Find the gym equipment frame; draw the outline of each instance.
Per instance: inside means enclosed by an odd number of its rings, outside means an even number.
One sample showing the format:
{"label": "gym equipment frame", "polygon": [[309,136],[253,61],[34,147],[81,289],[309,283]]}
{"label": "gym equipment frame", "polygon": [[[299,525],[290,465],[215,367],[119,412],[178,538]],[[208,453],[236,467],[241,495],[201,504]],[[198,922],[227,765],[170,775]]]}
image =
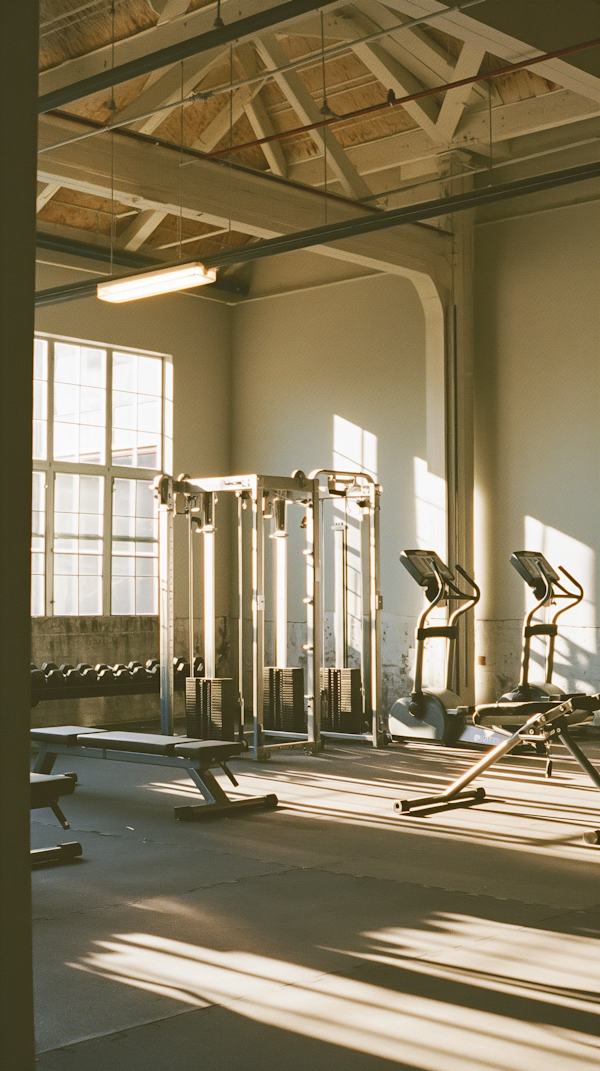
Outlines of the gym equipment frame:
{"label": "gym equipment frame", "polygon": [[[469,788],[473,781],[501,758],[522,743],[540,743],[547,748],[555,740],[562,742],[596,787],[600,790],[600,774],[589,761],[570,733],[570,727],[591,720],[595,711],[600,710],[600,694],[592,696],[579,695],[557,704],[548,701],[501,703],[478,706],[474,715],[474,723],[483,725],[499,723],[517,725],[516,729],[443,792],[432,796],[394,801],[394,811],[402,816],[416,811],[424,814],[457,806],[465,806],[482,802],[486,795],[485,787]],[[600,829],[584,833],[583,839],[586,844],[600,845]]]}
{"label": "gym equipment frame", "polygon": [[[193,526],[203,537],[204,658],[206,678],[213,688],[222,678],[215,678],[215,558],[216,508],[218,495],[233,494],[237,498],[239,634],[238,683],[238,721],[240,734],[244,724],[242,633],[245,603],[243,564],[244,527],[242,514],[248,505],[252,513],[251,542],[252,692],[253,721],[252,750],[254,759],[265,758],[275,749],[308,748],[315,754],[321,750],[320,720],[321,610],[319,527],[319,483],[298,470],[289,477],[268,476],[255,474],[202,478],[160,476],[154,481],[159,504],[159,544],[161,703],[161,732],[169,736],[173,730],[173,683],[172,679],[173,619],[173,522],[180,501],[189,526],[190,632],[190,658],[193,659]],[[305,509],[306,609],[307,631],[306,653],[307,727],[305,734],[285,734],[263,729],[265,670],[265,590],[264,559],[265,541],[264,520],[274,518],[280,565],[280,583],[276,598],[276,640],[278,668],[285,669],[286,627],[285,593],[285,511],[289,503],[298,503]],[[191,678],[191,687],[197,690],[202,687]],[[276,742],[264,743],[271,736],[276,736]]]}
{"label": "gym equipment frame", "polygon": [[[325,728],[322,711],[322,738],[356,743],[360,739],[381,748],[388,743],[382,711],[381,650],[381,612],[383,604],[380,588],[380,540],[379,536],[381,487],[369,473],[320,468],[309,473],[309,479],[317,481],[319,487],[320,571],[323,586],[325,565],[325,511],[327,502],[336,505],[341,516],[335,518],[332,527],[334,543],[334,637],[335,665],[331,667],[322,666],[321,679],[323,696],[327,697],[329,728]],[[360,638],[360,669],[350,669],[349,664],[349,555],[351,550],[348,537],[350,518],[357,522],[358,546],[354,548],[354,557],[357,562],[356,570],[360,576],[360,592],[354,592],[360,607],[355,613],[361,617]],[[321,651],[325,649],[324,634],[325,615],[323,599],[321,605]],[[346,731],[341,727],[350,721],[354,731]],[[368,728],[363,728],[362,722],[368,723]],[[340,729],[334,727],[339,721]]]}
{"label": "gym equipment frame", "polygon": [[[433,550],[403,550],[399,558],[411,576],[425,591],[428,602],[418,618],[415,635],[416,656],[414,686],[411,695],[397,699],[389,713],[388,728],[392,739],[412,738],[438,740],[447,746],[456,744],[464,731],[468,708],[453,689],[456,661],[454,656],[458,633],[458,619],[479,602],[480,590],[474,581],[458,563],[455,569],[472,590],[464,592],[458,587],[455,574]],[[430,638],[442,638],[447,640],[445,668],[445,689],[422,688],[425,642]],[[434,608],[452,601],[459,603],[450,614],[447,624],[427,625],[427,619]]]}
{"label": "gym equipment frame", "polygon": [[[564,567],[559,566],[559,570],[572,586],[570,591],[541,552],[517,551],[510,556],[510,562],[525,582],[532,590],[537,601],[531,610],[526,613],[523,624],[522,660],[519,683],[514,691],[501,697],[500,702],[510,700],[532,701],[546,699],[550,701],[573,697],[565,694],[553,681],[555,643],[558,632],[558,617],[581,603],[584,593],[582,586]],[[543,683],[530,683],[529,676],[531,641],[534,636],[542,636],[547,638],[545,657],[545,678]],[[555,603],[559,600],[567,600],[566,604],[559,607],[554,613],[550,622],[533,623],[534,616],[545,607]]]}

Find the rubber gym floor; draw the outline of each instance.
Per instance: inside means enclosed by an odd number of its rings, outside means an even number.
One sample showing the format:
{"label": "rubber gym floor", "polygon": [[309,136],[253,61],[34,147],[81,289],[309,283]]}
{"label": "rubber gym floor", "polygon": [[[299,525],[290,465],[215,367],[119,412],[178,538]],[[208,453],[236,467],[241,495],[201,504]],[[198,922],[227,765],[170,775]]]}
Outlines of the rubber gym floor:
{"label": "rubber gym floor", "polygon": [[[600,849],[583,845],[582,832],[600,825],[600,794],[562,751],[550,781],[544,780],[544,760],[533,755],[509,756],[480,779],[489,796],[481,806],[397,818],[392,809],[394,799],[433,792],[476,760],[474,752],[416,744],[377,751],[362,747],[329,747],[322,758],[285,751],[258,765],[246,757],[230,764],[240,780],[239,795],[277,792],[279,811],[191,824],[174,821],[172,808],[196,794],[191,782],[169,769],[59,757],[54,772],[76,769],[80,784],[63,805],[73,828],[63,834],[49,811],[32,812],[32,846],[78,839],[84,857],[68,865],[39,868],[32,873],[39,1071],[259,1071],[382,1071],[389,1068],[434,1071],[592,1071],[600,1064]],[[581,741],[592,761],[600,762],[598,737]]]}

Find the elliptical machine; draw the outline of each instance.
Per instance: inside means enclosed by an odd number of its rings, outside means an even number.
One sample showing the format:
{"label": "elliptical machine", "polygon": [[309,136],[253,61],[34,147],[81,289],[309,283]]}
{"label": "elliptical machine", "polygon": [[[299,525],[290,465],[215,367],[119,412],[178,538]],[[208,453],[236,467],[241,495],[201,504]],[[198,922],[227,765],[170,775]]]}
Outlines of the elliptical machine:
{"label": "elliptical machine", "polygon": [[[452,689],[455,665],[454,653],[458,634],[458,619],[479,602],[480,590],[474,580],[458,564],[455,569],[471,588],[470,592],[460,590],[453,572],[433,550],[403,550],[399,558],[411,576],[424,590],[429,603],[419,615],[415,635],[416,654],[414,687],[411,695],[395,701],[388,718],[388,732],[393,741],[413,738],[438,741],[450,746],[457,742],[463,732],[469,709]],[[423,688],[422,682],[425,641],[430,638],[443,638],[448,641],[446,653],[446,688],[439,690]],[[452,612],[446,625],[427,625],[427,618],[436,607],[455,600],[461,604]]]}
{"label": "elliptical machine", "polygon": [[[564,567],[559,566],[559,570],[575,589],[570,591],[541,552],[519,551],[510,555],[510,562],[535,595],[538,603],[524,616],[522,656],[520,678],[517,687],[500,697],[499,702],[550,701],[573,698],[580,693],[565,693],[553,682],[555,643],[558,630],[557,621],[560,616],[580,603],[584,595],[583,588]],[[541,682],[529,682],[529,673],[532,639],[535,635],[547,637],[545,656],[545,680]],[[555,604],[559,600],[571,600],[556,610],[550,623],[533,623],[534,616],[544,607]]]}

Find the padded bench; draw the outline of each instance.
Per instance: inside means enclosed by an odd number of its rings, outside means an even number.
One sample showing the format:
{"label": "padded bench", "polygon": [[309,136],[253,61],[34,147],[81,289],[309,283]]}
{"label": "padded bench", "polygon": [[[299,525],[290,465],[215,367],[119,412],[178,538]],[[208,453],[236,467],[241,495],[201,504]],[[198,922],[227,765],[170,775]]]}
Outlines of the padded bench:
{"label": "padded bench", "polygon": [[[76,783],[76,775],[72,774],[53,775],[33,772],[30,775],[30,809],[50,808],[64,829],[69,829],[69,824],[58,803],[60,796],[73,794]],[[30,856],[32,865],[44,862],[66,862],[82,854],[81,845],[77,842],[67,842],[49,848],[31,849]]]}
{"label": "padded bench", "polygon": [[273,794],[241,800],[230,800],[211,771],[212,767],[220,767],[236,788],[238,783],[227,765],[228,760],[243,752],[243,745],[234,741],[198,740],[193,738],[121,731],[104,731],[93,728],[68,725],[31,729],[31,738],[41,748],[33,766],[34,773],[50,774],[58,754],[99,758],[114,761],[140,762],[144,764],[170,766],[185,770],[194,781],[204,800],[203,804],[175,807],[175,817],[179,820],[197,820],[231,814],[239,811],[271,810],[277,807],[277,797]]}

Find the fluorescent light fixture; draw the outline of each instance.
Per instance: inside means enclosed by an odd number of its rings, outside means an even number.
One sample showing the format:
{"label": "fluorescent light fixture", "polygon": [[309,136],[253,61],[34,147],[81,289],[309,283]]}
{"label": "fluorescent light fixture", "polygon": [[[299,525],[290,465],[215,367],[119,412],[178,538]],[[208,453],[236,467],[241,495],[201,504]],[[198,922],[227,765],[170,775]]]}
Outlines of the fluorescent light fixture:
{"label": "fluorescent light fixture", "polygon": [[215,282],[217,274],[216,269],[207,269],[199,262],[170,267],[123,278],[118,278],[97,284],[97,297],[105,302],[120,303],[183,290]]}

